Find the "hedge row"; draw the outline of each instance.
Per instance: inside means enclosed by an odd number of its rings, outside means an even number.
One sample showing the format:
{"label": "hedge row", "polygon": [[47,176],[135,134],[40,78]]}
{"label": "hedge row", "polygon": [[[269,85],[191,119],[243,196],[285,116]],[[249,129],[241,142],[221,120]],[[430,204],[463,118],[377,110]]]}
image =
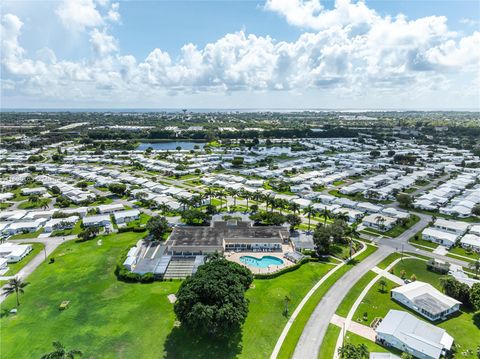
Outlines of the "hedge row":
{"label": "hedge row", "polygon": [[121,227],[119,228],[118,229],[118,233],[131,232],[135,232],[140,233],[145,231],[146,229],[143,227]]}
{"label": "hedge row", "polygon": [[306,257],[301,260],[292,266],[290,266],[276,272],[263,274],[254,274],[254,278],[257,279],[272,279],[277,277],[283,274],[294,271],[301,267],[304,264],[310,262],[318,262],[319,260],[318,258]]}
{"label": "hedge row", "polygon": [[154,274],[150,272],[142,275],[137,273],[134,273],[128,270],[123,264],[127,257],[128,252],[129,248],[128,248],[121,257],[119,261],[117,262],[116,267],[114,272],[118,280],[131,283],[137,282],[140,283],[152,283],[155,279]]}

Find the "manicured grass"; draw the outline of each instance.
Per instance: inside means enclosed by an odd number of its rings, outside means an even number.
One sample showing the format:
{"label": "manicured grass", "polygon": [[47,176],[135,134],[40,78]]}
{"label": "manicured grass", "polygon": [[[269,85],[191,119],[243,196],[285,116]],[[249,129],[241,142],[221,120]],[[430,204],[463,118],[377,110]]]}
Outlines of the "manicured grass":
{"label": "manicured grass", "polygon": [[0,203],[0,210],[4,210],[8,208],[13,204],[9,203]]}
{"label": "manicured grass", "polygon": [[424,240],[419,238],[420,239],[411,239],[410,238],[409,243],[413,245],[418,245],[428,247],[433,249],[437,248],[439,244],[437,243],[432,243],[434,242]]}
{"label": "manicured grass", "polygon": [[395,275],[401,278],[400,271],[405,270],[406,274],[405,278],[408,279],[410,278],[412,274],[415,274],[417,280],[430,283],[431,284],[438,289],[441,290],[441,285],[440,280],[443,276],[437,273],[427,270],[426,265],[426,261],[418,259],[405,259],[396,264],[393,269]]}
{"label": "manicured grass", "polygon": [[34,209],[41,208],[46,204],[48,205],[51,201],[51,199],[47,199],[41,198],[38,202],[34,202],[26,201],[19,204],[18,207],[20,209]]}
{"label": "manicured grass", "polygon": [[334,357],[334,351],[338,337],[341,331],[341,328],[333,324],[329,324],[321,345],[319,352],[318,359],[330,359]]}
{"label": "manicured grass", "polygon": [[401,356],[401,351],[391,348],[388,349],[379,345],[374,342],[360,336],[354,333],[350,332],[347,331],[346,335],[345,336],[345,342],[348,342],[357,345],[362,344],[366,345],[367,348],[369,352],[384,352],[388,353],[388,352],[398,355],[396,356]]}
{"label": "manicured grass", "polygon": [[294,271],[269,280],[255,279],[253,285],[255,286],[246,292],[246,296],[249,301],[249,314],[243,328],[243,333],[241,358],[264,358],[269,356],[273,349],[288,319],[283,315],[284,305],[284,299],[287,295],[291,300],[288,311],[292,314],[296,307],[311,288],[316,283],[329,271],[335,267],[331,265],[319,262],[310,262],[303,265],[298,269]]}
{"label": "manicured grass", "polygon": [[141,227],[145,225],[151,217],[148,215],[144,213],[141,213],[138,220],[135,220],[128,223],[127,224],[128,227]]}
{"label": "manicured grass", "polygon": [[[390,309],[394,309],[403,310],[403,307],[395,302],[390,300],[390,290],[398,286],[397,284],[384,278],[386,280],[387,284],[384,292],[382,292],[377,281],[368,292],[360,304],[353,316],[352,320],[363,324],[369,326],[376,317],[384,317]],[[365,312],[366,314],[367,312],[366,321],[363,320]]]}
{"label": "manicured grass", "polygon": [[385,269],[394,261],[399,258],[401,258],[402,254],[397,252],[391,254],[378,264],[377,263],[377,267],[381,269]]}
{"label": "manicured grass", "polygon": [[465,248],[459,246],[455,246],[450,249],[449,252],[453,254],[457,254],[462,256],[467,257],[473,260],[477,260],[480,256],[480,254],[472,251],[468,251],[464,249]]}
{"label": "manicured grass", "polygon": [[43,228],[40,228],[40,229],[34,232],[22,233],[16,234],[12,236],[11,236],[8,238],[12,240],[17,239],[21,239],[36,238],[43,232]]}
{"label": "manicured grass", "polygon": [[377,247],[371,246],[367,246],[366,250],[357,256],[354,261],[343,266],[334,273],[317,289],[306,303],[291,326],[289,331],[278,354],[278,358],[291,358],[300,337],[306,324],[312,313],[325,294],[336,281],[338,280],[357,263],[370,255],[377,250]]}
{"label": "manicured grass", "polygon": [[368,228],[366,231],[377,234],[382,235],[383,235],[394,238],[400,235],[408,229],[410,228],[417,223],[420,219],[421,218],[415,215],[412,215],[406,223],[407,224],[403,225],[398,224],[393,227],[389,230],[384,232],[371,228]]}
{"label": "manicured grass", "polygon": [[361,277],[344,297],[342,301],[337,309],[336,314],[343,317],[347,316],[352,306],[359,296],[363,290],[377,275],[375,272],[369,271],[365,275]]}
{"label": "manicured grass", "polygon": [[443,322],[438,324],[438,326],[446,330],[449,334],[453,336],[457,350],[457,357],[462,358],[471,358],[469,359],[477,358],[474,354],[479,344],[480,332],[480,311],[475,313],[470,311],[465,311],[463,307],[462,307],[460,312]]}
{"label": "manicured grass", "polygon": [[358,193],[354,195],[348,195],[340,193],[339,190],[333,189],[335,190],[330,190],[328,193],[332,195],[337,197],[346,198],[357,201],[369,202],[373,203],[390,204],[394,202],[395,201],[389,200],[376,200],[368,198],[366,198],[360,193]]}
{"label": "manicured grass", "polygon": [[[20,298],[19,314],[1,317],[2,339],[0,345],[1,357],[10,358],[37,358],[51,350],[51,341],[59,340],[68,347],[82,350],[86,358],[95,357],[107,358],[160,357],[163,350],[163,345],[174,323],[173,305],[168,302],[167,295],[177,291],[180,282],[158,282],[150,284],[131,284],[117,281],[113,273],[115,264],[125,249],[136,242],[144,234],[132,233],[121,233],[102,237],[103,243],[100,247],[96,240],[79,243],[71,241],[61,245],[54,253],[55,260],[53,264],[43,263],[28,279],[29,284]],[[16,305],[14,296],[9,296],[1,306],[7,311]],[[62,312],[57,308],[63,300],[70,300],[70,307]]]}
{"label": "manicured grass", "polygon": [[23,259],[16,263],[12,263],[8,264],[9,269],[5,275],[8,276],[12,276],[16,274],[26,265],[41,251],[42,251],[45,246],[41,243],[31,243],[32,247],[32,251],[25,257]]}

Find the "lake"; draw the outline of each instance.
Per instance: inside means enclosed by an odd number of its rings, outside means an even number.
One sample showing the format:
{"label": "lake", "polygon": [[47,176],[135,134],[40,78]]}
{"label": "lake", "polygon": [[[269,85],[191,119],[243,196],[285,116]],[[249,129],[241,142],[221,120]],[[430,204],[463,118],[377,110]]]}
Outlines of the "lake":
{"label": "lake", "polygon": [[176,151],[177,146],[180,146],[182,150],[190,150],[194,149],[195,144],[201,148],[205,147],[205,143],[201,142],[183,141],[165,141],[167,142],[149,143],[140,143],[136,150],[145,150],[149,147],[151,147],[155,150],[169,150]]}

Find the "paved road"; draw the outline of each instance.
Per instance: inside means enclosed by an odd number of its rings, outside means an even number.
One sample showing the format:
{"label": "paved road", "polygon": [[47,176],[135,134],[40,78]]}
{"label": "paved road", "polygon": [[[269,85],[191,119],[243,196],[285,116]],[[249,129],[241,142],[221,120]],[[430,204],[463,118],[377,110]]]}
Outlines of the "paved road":
{"label": "paved road", "polygon": [[409,244],[408,240],[429,223],[431,216],[421,214],[417,214],[420,218],[419,222],[405,231],[399,236],[395,238],[381,238],[377,240],[378,250],[348,271],[344,276],[331,287],[317,306],[306,325],[298,342],[293,357],[294,359],[317,358],[322,341],[330,321],[342,299],[361,277],[390,254],[402,250],[420,254],[444,260],[463,266],[467,266],[467,262],[421,250]]}
{"label": "paved road", "polygon": [[[28,263],[14,276],[8,276],[0,277],[1,280],[7,280],[16,277],[25,280],[45,259],[47,257],[61,244],[67,241],[77,238],[74,234],[69,236],[61,237],[35,238],[27,239],[11,240],[8,242],[23,243],[42,243],[45,245],[45,249],[39,253]],[[3,286],[0,290],[0,303],[2,303],[6,298],[3,293]]]}
{"label": "paved road", "polygon": [[328,326],[333,315],[334,315],[341,300],[348,291],[353,287],[360,277],[390,254],[394,252],[394,247],[383,246],[351,269],[338,281],[329,289],[315,309],[308,321],[299,340],[293,355],[293,359],[317,358],[322,341]]}

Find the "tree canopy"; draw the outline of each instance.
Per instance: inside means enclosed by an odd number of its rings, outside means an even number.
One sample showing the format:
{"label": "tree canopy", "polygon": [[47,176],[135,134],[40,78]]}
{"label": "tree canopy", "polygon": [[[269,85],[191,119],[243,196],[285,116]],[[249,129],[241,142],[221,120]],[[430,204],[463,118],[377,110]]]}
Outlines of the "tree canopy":
{"label": "tree canopy", "polygon": [[196,333],[221,337],[228,337],[239,331],[247,316],[248,310],[248,303],[244,295],[253,280],[253,275],[247,268],[233,262],[228,261],[222,258],[218,258],[210,261],[200,267],[194,275],[183,282],[177,294],[177,300],[174,306],[174,311],[183,326]]}

